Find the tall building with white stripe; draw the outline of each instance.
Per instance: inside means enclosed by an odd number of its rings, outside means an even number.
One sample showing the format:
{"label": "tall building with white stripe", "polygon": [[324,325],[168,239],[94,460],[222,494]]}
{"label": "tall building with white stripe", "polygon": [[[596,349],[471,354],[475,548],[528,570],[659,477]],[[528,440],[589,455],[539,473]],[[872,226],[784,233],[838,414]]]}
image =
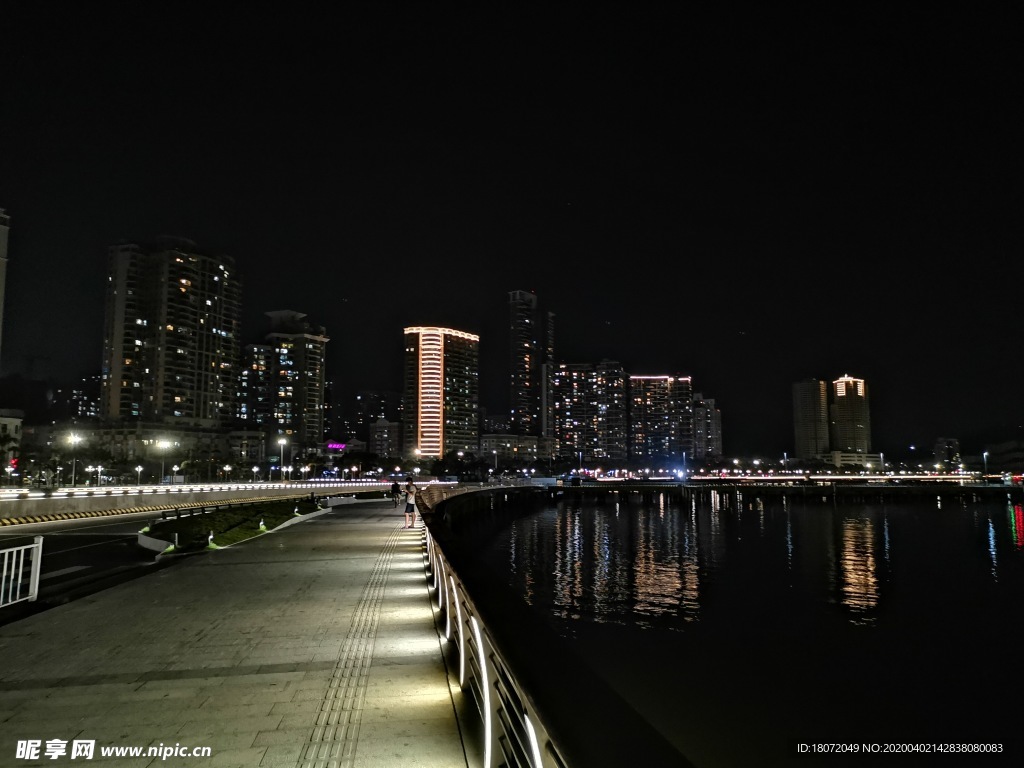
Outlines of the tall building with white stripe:
{"label": "tall building with white stripe", "polygon": [[403,403],[403,448],[406,456],[439,458],[452,451],[476,452],[479,446],[479,336],[450,328],[415,326],[404,328],[405,353]]}

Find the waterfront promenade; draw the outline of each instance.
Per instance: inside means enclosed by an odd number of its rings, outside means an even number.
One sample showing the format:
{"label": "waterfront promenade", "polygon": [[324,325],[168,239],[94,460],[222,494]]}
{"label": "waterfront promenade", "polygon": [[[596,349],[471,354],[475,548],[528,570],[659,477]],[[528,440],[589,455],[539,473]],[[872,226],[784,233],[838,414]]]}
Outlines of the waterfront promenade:
{"label": "waterfront promenade", "polygon": [[[444,641],[437,631],[424,565],[423,529],[403,530],[404,518],[389,500],[338,506],[239,545],[190,557],[171,567],[0,627],[0,765],[56,766],[86,762],[83,752],[72,760],[72,750],[93,748],[92,763],[127,766],[342,768],[346,766],[452,768],[482,764],[479,748],[463,738],[466,701],[457,684],[449,684]],[[101,756],[103,748],[136,748],[161,750],[155,756]],[[38,742],[38,757],[23,759],[32,742]],[[185,756],[185,750],[206,749],[209,756]],[[51,760],[47,747],[65,751]]]}

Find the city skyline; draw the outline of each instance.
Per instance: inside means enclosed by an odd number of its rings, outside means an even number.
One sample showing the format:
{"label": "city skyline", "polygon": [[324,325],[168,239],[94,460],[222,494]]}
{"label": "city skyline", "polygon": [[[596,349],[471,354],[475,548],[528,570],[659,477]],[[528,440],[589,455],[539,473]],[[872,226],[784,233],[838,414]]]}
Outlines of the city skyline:
{"label": "city skyline", "polygon": [[[106,249],[120,242],[172,234],[234,258],[242,274],[245,342],[260,340],[266,311],[304,312],[328,330],[327,367],[341,395],[401,385],[402,327],[434,324],[480,335],[481,402],[491,413],[508,409],[507,293],[532,289],[556,315],[556,359],[576,364],[611,359],[636,375],[684,374],[722,410],[725,453],[779,453],[793,447],[791,388],[796,381],[855,376],[871,386],[872,442],[891,454],[945,436],[959,439],[966,452],[1021,435],[1024,414],[1012,346],[1020,240],[1011,193],[1020,175],[1011,133],[1022,107],[1009,99],[1017,50],[999,29],[918,30],[911,36],[823,21],[796,26],[784,39],[748,26],[713,30],[666,12],[564,16],[492,18],[478,10],[453,20],[421,11],[353,11],[328,31],[307,20],[253,16],[243,31],[217,19],[161,19],[138,12],[71,14],[53,26],[28,7],[11,13],[12,42],[0,55],[8,91],[0,101],[0,204],[11,221],[1,372],[69,379],[99,371]],[[188,55],[165,56],[182,39]]]}

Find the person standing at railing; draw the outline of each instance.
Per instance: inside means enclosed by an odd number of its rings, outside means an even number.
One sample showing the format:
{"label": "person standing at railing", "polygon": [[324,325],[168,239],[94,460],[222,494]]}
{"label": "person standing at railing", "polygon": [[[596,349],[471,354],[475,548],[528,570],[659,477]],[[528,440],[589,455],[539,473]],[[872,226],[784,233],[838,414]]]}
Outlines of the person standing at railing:
{"label": "person standing at railing", "polygon": [[417,487],[413,482],[411,478],[407,478],[405,488],[406,500],[404,513],[406,521],[405,528],[415,528],[415,523],[416,508],[415,501],[415,496],[418,491]]}

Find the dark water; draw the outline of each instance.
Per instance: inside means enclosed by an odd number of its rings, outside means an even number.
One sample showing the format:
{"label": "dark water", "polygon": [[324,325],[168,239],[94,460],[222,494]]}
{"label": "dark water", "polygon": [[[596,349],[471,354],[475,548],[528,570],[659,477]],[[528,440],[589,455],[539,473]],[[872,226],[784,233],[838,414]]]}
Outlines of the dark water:
{"label": "dark water", "polygon": [[[849,506],[761,499],[749,492],[740,499],[709,493],[704,500],[681,502],[664,495],[645,506],[637,495],[621,503],[593,499],[560,503],[517,521],[502,535],[485,543],[484,557],[645,716],[699,767],[802,765],[1001,765],[1009,762],[1023,765],[1024,702],[1019,684],[1024,638],[1024,513],[1010,503],[933,501],[915,504]],[[1003,743],[1003,754],[888,754],[869,760],[860,756],[796,757],[795,742]]]}

